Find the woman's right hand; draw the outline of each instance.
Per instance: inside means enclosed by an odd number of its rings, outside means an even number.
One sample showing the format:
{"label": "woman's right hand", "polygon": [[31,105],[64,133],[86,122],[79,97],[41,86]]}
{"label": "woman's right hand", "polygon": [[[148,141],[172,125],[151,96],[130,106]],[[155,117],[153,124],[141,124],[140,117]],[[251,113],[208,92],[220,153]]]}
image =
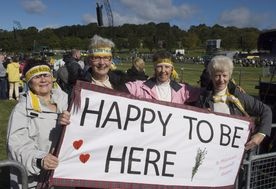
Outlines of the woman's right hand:
{"label": "woman's right hand", "polygon": [[59,115],[58,122],[59,124],[65,126],[69,125],[70,123],[70,115],[71,117],[70,112],[66,111],[64,111]]}
{"label": "woman's right hand", "polygon": [[57,167],[59,162],[57,157],[49,153],[50,154],[48,154],[44,157],[42,161],[42,165],[41,165],[44,170],[53,170]]}

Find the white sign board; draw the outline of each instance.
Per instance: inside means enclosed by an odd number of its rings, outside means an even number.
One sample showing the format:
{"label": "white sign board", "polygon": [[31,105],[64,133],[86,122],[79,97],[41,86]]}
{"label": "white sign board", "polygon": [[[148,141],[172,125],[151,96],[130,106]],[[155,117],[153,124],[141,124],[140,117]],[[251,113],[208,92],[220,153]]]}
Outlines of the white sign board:
{"label": "white sign board", "polygon": [[[234,117],[219,115],[182,105],[171,104],[171,106],[150,101],[140,100],[123,95],[119,96],[109,90],[103,92],[93,85],[89,90],[84,87],[80,90],[81,103],[78,111],[71,111],[71,124],[66,127],[59,154],[59,165],[50,179],[50,183],[57,186],[77,186],[105,188],[156,188],[183,188],[188,186],[193,188],[202,187],[215,187],[220,188],[234,185],[244,152],[244,145],[247,141],[250,129],[250,121]],[[77,107],[73,106],[72,110]]]}

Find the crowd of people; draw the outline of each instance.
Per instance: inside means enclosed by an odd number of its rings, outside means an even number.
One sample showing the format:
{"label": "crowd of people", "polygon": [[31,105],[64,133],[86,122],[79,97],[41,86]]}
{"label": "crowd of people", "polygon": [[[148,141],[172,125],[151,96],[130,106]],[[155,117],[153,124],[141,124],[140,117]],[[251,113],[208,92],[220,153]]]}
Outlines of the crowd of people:
{"label": "crowd of people", "polygon": [[[255,116],[259,118],[259,124],[253,132],[253,134],[245,146],[245,150],[253,150],[262,142],[265,137],[270,135],[271,129],[272,115],[271,110],[267,105],[243,92],[230,80],[234,68],[232,60],[225,56],[217,56],[213,58],[207,66],[207,70],[210,76],[210,82],[206,87],[200,88],[194,87],[186,83],[180,83],[172,78],[174,68],[173,55],[167,51],[158,51],[152,57],[154,75],[151,77],[147,76],[144,71],[144,60],[140,58],[133,59],[132,67],[126,72],[112,69],[112,50],[115,45],[111,40],[97,35],[94,35],[91,39],[89,47],[89,53],[87,57],[88,67],[83,66],[79,63],[80,57],[80,50],[73,49],[69,57],[64,58],[65,65],[68,73],[68,83],[63,87],[54,84],[54,78],[49,65],[45,60],[28,59],[21,73],[26,83],[27,90],[19,96],[19,92],[15,90],[15,95],[11,93],[18,101],[10,116],[8,127],[7,139],[8,155],[11,160],[17,161],[24,165],[29,175],[29,188],[35,188],[40,178],[41,171],[54,170],[58,165],[58,158],[53,152],[59,138],[62,127],[70,124],[70,112],[67,111],[68,104],[70,104],[73,88],[77,80],[82,80],[103,87],[122,92],[128,93],[139,98],[153,99],[170,103],[185,104],[207,109],[211,111],[244,116]],[[11,169],[13,184],[21,182],[16,177],[17,173]],[[0,78],[3,78],[2,69],[0,66]],[[10,88],[15,89],[16,85],[12,86],[10,83]],[[16,79],[10,82],[17,82]]]}
{"label": "crowd of people", "polygon": [[19,88],[22,83],[20,78],[21,76],[20,72],[21,68],[19,62],[19,58],[18,56],[8,57],[4,54],[0,52],[0,88],[1,86],[0,93],[0,99],[1,99],[18,100],[19,98]]}

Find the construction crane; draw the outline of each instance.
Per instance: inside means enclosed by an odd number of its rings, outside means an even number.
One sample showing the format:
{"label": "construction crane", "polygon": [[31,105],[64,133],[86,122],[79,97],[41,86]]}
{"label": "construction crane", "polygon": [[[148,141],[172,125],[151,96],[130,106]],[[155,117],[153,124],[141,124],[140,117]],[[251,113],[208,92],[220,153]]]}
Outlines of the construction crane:
{"label": "construction crane", "polygon": [[13,27],[14,39],[17,39],[17,41],[19,37],[20,38],[19,34],[18,34],[17,30],[22,30],[22,27],[19,21],[14,20],[13,23]]}
{"label": "construction crane", "polygon": [[108,21],[108,26],[114,27],[113,26],[113,16],[111,8],[109,1],[110,0],[101,0],[101,1],[97,3],[96,12],[97,12],[97,16],[98,24],[99,26],[103,26],[103,22],[102,11],[103,5],[105,8],[105,9]]}
{"label": "construction crane", "polygon": [[109,26],[113,27],[113,23],[114,25],[113,20],[113,16],[109,1],[110,0],[103,0],[105,9],[106,11],[107,16],[108,20],[108,22]]}
{"label": "construction crane", "polygon": [[16,29],[22,30],[22,27],[19,21],[14,20],[13,23],[14,27],[13,25],[13,28]]}

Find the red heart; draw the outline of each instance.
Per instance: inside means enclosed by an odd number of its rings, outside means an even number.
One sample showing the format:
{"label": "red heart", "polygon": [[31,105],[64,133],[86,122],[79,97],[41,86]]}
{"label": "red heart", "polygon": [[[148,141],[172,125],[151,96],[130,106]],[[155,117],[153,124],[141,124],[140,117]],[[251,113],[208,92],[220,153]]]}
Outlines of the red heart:
{"label": "red heart", "polygon": [[83,140],[79,139],[81,140],[75,141],[73,143],[73,147],[77,150],[82,146],[83,142]]}
{"label": "red heart", "polygon": [[79,157],[79,158],[82,163],[85,163],[89,160],[90,156],[89,154],[81,154]]}

